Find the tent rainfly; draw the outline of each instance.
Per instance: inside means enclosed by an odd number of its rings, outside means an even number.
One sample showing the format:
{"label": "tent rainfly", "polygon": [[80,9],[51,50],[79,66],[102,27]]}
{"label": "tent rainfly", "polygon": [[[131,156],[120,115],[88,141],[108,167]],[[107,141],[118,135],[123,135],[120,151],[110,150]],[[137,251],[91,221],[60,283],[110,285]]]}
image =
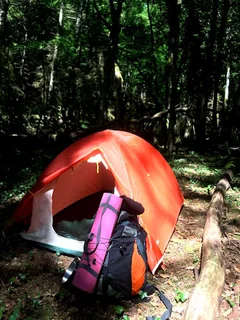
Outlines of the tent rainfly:
{"label": "tent rainfly", "polygon": [[140,222],[147,232],[147,250],[149,266],[153,274],[154,274],[162,260],[164,252],[174,230],[184,199],[175,175],[164,157],[150,144],[136,135],[124,131],[110,130],[105,130],[88,136],[72,144],[59,154],[48,166],[28,193],[22,199],[9,222],[6,226],[4,231],[6,235],[17,226],[22,228],[21,236],[28,240],[34,241],[41,245],[63,252],[79,255],[83,253],[84,238],[101,199],[103,192],[110,192],[120,195],[125,195],[142,204],[145,212],[139,216]]}

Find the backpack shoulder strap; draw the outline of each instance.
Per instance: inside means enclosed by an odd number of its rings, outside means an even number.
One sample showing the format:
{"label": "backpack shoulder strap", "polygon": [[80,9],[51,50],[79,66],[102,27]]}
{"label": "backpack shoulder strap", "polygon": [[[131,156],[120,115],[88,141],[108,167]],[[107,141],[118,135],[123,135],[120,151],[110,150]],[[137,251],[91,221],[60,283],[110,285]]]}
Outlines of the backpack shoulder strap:
{"label": "backpack shoulder strap", "polygon": [[[166,320],[170,318],[172,311],[172,305],[170,301],[156,286],[147,284],[147,286],[150,286],[152,290],[156,290],[158,294],[160,301],[162,301],[162,302],[166,308],[166,310],[161,317],[161,320]],[[148,316],[147,315],[146,320],[154,320],[157,318],[154,316]]]}

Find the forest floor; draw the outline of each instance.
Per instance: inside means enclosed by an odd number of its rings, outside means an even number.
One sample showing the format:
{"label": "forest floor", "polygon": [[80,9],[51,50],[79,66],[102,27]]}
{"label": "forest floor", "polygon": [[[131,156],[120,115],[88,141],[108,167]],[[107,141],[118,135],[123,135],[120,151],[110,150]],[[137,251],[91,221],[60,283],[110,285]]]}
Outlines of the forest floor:
{"label": "forest floor", "polygon": [[[157,294],[153,294],[147,302],[143,301],[136,304],[130,301],[109,301],[96,299],[92,296],[83,295],[71,286],[62,286],[61,281],[65,268],[69,266],[73,258],[38,248],[16,236],[8,240],[1,239],[0,249],[0,319],[14,320],[19,319],[63,320],[92,319],[117,319],[144,320],[149,315],[160,317],[165,310],[163,304],[159,301]],[[154,276],[149,275],[149,279],[170,299],[173,305],[172,320],[181,319],[188,302],[189,297],[194,287],[196,271],[199,267],[203,232],[206,216],[212,193],[223,172],[224,159],[217,155],[214,157],[209,155],[201,156],[193,152],[184,152],[169,162],[177,177],[185,198],[184,206],[181,212],[173,235],[166,250],[163,262],[163,268],[159,268]],[[225,213],[222,218],[223,241],[226,272],[226,279],[220,305],[218,320],[231,319],[240,319],[240,180],[240,176],[235,176],[232,187],[227,193]],[[15,178],[11,180],[13,174],[10,167],[9,172],[2,184],[0,211],[0,228],[4,225],[5,220],[9,217],[24,192],[24,186],[26,178],[30,184],[33,178],[31,173],[35,165],[29,168],[23,168],[20,174],[15,172]],[[14,167],[14,162],[10,165]]]}

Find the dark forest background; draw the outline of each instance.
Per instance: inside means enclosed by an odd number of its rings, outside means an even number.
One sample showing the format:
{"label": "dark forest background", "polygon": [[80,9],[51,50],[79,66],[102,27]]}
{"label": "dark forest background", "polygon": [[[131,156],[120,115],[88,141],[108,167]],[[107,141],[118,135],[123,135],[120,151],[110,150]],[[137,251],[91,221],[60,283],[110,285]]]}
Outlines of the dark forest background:
{"label": "dark forest background", "polygon": [[0,0],[0,142],[6,149],[19,143],[30,148],[39,140],[44,141],[42,148],[51,140],[61,141],[67,145],[71,139],[107,128],[127,130],[138,134],[158,146],[164,146],[170,155],[181,146],[191,146],[201,151],[220,147],[228,150],[239,146],[240,114],[240,36],[240,0],[148,0],[144,1],[128,0],[63,0]]}
{"label": "dark forest background", "polygon": [[[30,189],[44,169],[58,153],[74,141],[91,133],[109,128],[129,131],[139,135],[154,145],[167,159],[174,171],[184,193],[186,206],[177,227],[176,240],[172,243],[167,272],[170,276],[169,283],[165,276],[156,278],[164,292],[170,291],[170,298],[177,310],[184,309],[176,305],[194,283],[193,273],[200,259],[198,248],[211,192],[219,180],[223,170],[232,169],[234,173],[234,184],[226,197],[229,202],[229,212],[223,214],[223,233],[225,237],[226,283],[223,294],[222,314],[230,317],[229,308],[239,307],[239,247],[235,241],[239,241],[240,139],[240,0],[0,0],[0,233],[21,199]],[[0,269],[4,270],[0,279],[0,319],[61,319],[79,319],[82,314],[90,319],[120,319],[120,314],[108,309],[88,305],[91,299],[85,300],[62,289],[59,281],[63,274],[63,256],[54,256],[34,248],[15,237],[9,241],[0,237]],[[138,304],[125,308],[127,313],[142,316],[153,314],[159,306],[159,302],[146,309],[146,303],[141,310]],[[176,311],[175,316],[179,318],[181,311]]]}

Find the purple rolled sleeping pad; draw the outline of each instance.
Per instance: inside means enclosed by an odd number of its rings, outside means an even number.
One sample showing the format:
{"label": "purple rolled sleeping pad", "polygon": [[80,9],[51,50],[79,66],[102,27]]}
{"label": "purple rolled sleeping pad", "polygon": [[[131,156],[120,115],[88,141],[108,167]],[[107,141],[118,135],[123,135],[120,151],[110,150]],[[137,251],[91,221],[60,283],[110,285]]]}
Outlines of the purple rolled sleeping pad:
{"label": "purple rolled sleeping pad", "polygon": [[109,193],[104,193],[103,195],[92,226],[90,231],[88,235],[88,239],[85,242],[84,252],[80,261],[73,279],[72,284],[76,287],[85,292],[92,293],[94,292],[98,279],[99,274],[106,256],[113,230],[117,221],[122,204],[123,199],[113,194]]}

